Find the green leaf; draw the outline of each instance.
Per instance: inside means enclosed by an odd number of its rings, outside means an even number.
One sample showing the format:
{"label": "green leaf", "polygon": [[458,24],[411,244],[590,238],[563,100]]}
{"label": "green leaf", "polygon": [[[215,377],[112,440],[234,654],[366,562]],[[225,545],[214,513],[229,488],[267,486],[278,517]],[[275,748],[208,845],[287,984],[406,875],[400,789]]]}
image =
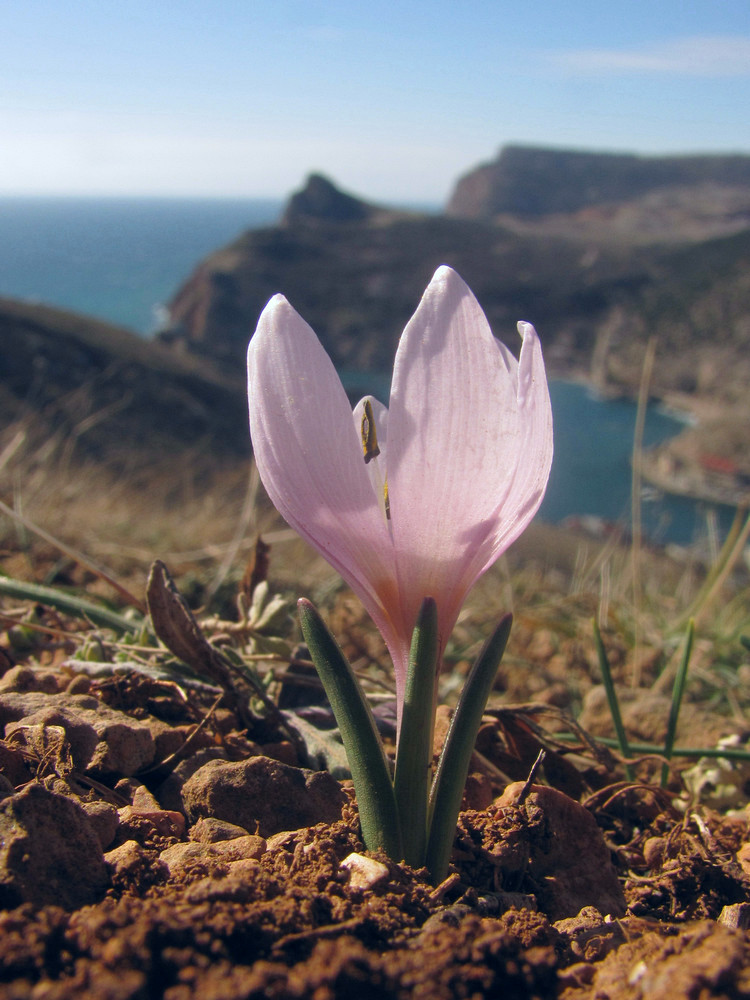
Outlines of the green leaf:
{"label": "green leaf", "polygon": [[133,633],[143,626],[140,616],[132,620],[99,605],[59,589],[13,579],[0,574],[0,593],[4,593],[15,598],[31,600],[66,613],[86,619],[99,627],[108,628],[120,634]]}
{"label": "green leaf", "polygon": [[388,765],[369,705],[350,665],[313,604],[305,599],[299,599],[298,604],[302,632],[337,721],[351,770],[359,810],[364,842],[369,850],[382,850],[395,860],[402,860],[403,854],[398,814]]}
{"label": "green leaf", "polygon": [[[597,622],[593,619],[592,624],[599,663],[609,708],[612,718],[621,754],[626,760],[630,758],[631,752],[625,731],[609,662],[602,639],[600,630]],[[625,768],[626,777],[632,781],[634,776],[632,767],[626,763]]]}
{"label": "green leaf", "polygon": [[[679,714],[687,676],[695,629],[694,620],[690,618],[686,631],[684,651],[679,667],[675,676],[664,748],[664,757],[668,760],[672,758]],[[662,766],[661,781],[661,787],[667,787],[669,772],[669,767],[666,763]]]}
{"label": "green leaf", "polygon": [[291,710],[287,710],[282,713],[288,724],[299,736],[307,751],[307,766],[327,770],[335,779],[342,780],[351,778],[351,772],[345,750],[342,744],[339,729],[321,730]]}
{"label": "green leaf", "polygon": [[429,829],[426,863],[434,884],[439,883],[446,874],[455,835],[456,825],[471,758],[480,724],[509,636],[512,623],[512,614],[504,616],[482,650],[467,679],[451,723],[432,787],[428,819]]}

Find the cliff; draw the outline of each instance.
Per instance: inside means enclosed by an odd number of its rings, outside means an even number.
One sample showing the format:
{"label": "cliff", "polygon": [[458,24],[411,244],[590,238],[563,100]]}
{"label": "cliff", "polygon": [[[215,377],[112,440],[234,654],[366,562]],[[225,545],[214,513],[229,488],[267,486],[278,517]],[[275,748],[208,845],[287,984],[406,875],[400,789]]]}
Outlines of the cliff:
{"label": "cliff", "polygon": [[336,222],[362,221],[372,217],[379,212],[378,207],[363,200],[340,190],[331,181],[319,174],[311,174],[303,188],[290,197],[282,218],[282,225],[294,225],[304,220],[322,220]]}
{"label": "cliff", "polygon": [[516,321],[524,318],[538,326],[551,372],[590,378],[603,390],[634,394],[639,383],[645,344],[653,335],[658,341],[653,390],[659,396],[678,393],[745,407],[750,375],[750,226],[714,237],[685,239],[683,229],[652,243],[568,234],[556,215],[525,229],[519,216],[503,222],[390,211],[348,201],[344,219],[327,181],[327,202],[335,208],[333,219],[320,211],[299,211],[300,205],[321,203],[309,195],[313,180],[301,196],[294,195],[282,226],[245,233],[240,239],[206,258],[178,292],[171,305],[172,328],[166,338],[184,351],[219,364],[236,377],[244,370],[245,349],[263,306],[279,290],[315,329],[338,368],[389,372],[399,335],[435,268],[443,262],[455,266],[475,292],[496,332],[514,351],[517,346]]}
{"label": "cliff", "polygon": [[[670,216],[669,238],[673,238],[681,220],[690,225],[702,213],[712,218],[717,225],[740,228],[750,225],[750,156],[679,156],[657,157],[508,146],[502,149],[494,161],[476,167],[459,179],[446,207],[447,214],[453,217],[488,220],[507,215],[533,220],[552,215],[581,213],[595,208],[611,222],[623,206],[645,201],[651,212],[664,213]],[[641,215],[634,223],[634,229],[648,224],[648,215]]]}

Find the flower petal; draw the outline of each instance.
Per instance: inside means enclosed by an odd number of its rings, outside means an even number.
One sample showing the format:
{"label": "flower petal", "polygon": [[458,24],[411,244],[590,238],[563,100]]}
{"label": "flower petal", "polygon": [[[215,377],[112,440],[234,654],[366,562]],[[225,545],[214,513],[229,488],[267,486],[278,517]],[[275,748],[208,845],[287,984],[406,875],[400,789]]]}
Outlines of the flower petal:
{"label": "flower petal", "polygon": [[257,465],[268,495],[287,522],[332,564],[359,595],[379,626],[383,616],[383,580],[393,579],[390,536],[366,470],[361,445],[354,427],[350,404],[332,363],[312,330],[281,295],[276,295],[264,309],[248,350],[248,392],[251,436]]}
{"label": "flower petal", "polygon": [[521,441],[519,459],[510,491],[502,503],[502,510],[498,511],[497,528],[493,535],[481,573],[520,536],[538,510],[545,492],[553,458],[553,427],[550,397],[540,342],[533,326],[526,322],[518,322],[518,328],[523,340],[517,372],[517,395]]}
{"label": "flower petal", "polygon": [[473,584],[522,533],[538,510],[544,495],[550,471],[553,451],[552,411],[541,348],[534,326],[521,322],[517,326],[523,340],[519,362],[514,361],[512,373],[516,391],[520,440],[515,469],[509,489],[499,501],[494,516],[487,521],[490,530],[465,567],[465,584],[467,591]]}
{"label": "flower petal", "polygon": [[516,362],[493,336],[483,312],[467,285],[448,267],[438,269],[400,342],[396,358],[389,411],[388,474],[391,519],[400,588],[408,620],[414,620],[423,597],[433,596],[438,603],[442,629],[450,630],[468,588],[477,576],[472,567],[488,537],[496,532],[499,505],[511,490],[523,441],[516,390]]}

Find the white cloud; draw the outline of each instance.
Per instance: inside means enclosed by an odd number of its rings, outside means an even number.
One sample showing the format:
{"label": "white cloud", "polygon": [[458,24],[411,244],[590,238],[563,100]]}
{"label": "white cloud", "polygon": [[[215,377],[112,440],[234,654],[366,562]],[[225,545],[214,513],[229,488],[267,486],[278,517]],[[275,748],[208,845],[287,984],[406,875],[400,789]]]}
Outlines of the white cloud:
{"label": "white cloud", "polygon": [[601,75],[630,74],[664,74],[707,77],[735,77],[750,76],[750,36],[695,36],[625,50],[609,49],[582,49],[553,55],[554,61],[568,70],[584,74]]}

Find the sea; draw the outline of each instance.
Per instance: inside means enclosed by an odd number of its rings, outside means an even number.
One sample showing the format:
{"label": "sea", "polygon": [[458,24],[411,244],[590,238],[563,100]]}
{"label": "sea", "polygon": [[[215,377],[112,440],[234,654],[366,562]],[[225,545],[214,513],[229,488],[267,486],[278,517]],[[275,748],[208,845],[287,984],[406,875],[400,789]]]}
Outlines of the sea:
{"label": "sea", "polygon": [[[248,229],[274,225],[283,209],[282,201],[252,199],[111,198],[0,198],[0,295],[58,306],[90,315],[130,329],[147,338],[162,324],[166,303],[202,258]],[[587,386],[556,380],[551,386],[555,433],[555,458],[546,495],[538,517],[552,523],[573,523],[595,534],[629,533],[631,521],[631,463],[636,407],[629,401],[598,398]],[[683,498],[665,496],[645,486],[639,498],[644,535],[652,544],[709,547],[719,544],[734,516],[731,509]],[[686,419],[653,406],[647,413],[643,445],[652,446],[682,431]]]}

